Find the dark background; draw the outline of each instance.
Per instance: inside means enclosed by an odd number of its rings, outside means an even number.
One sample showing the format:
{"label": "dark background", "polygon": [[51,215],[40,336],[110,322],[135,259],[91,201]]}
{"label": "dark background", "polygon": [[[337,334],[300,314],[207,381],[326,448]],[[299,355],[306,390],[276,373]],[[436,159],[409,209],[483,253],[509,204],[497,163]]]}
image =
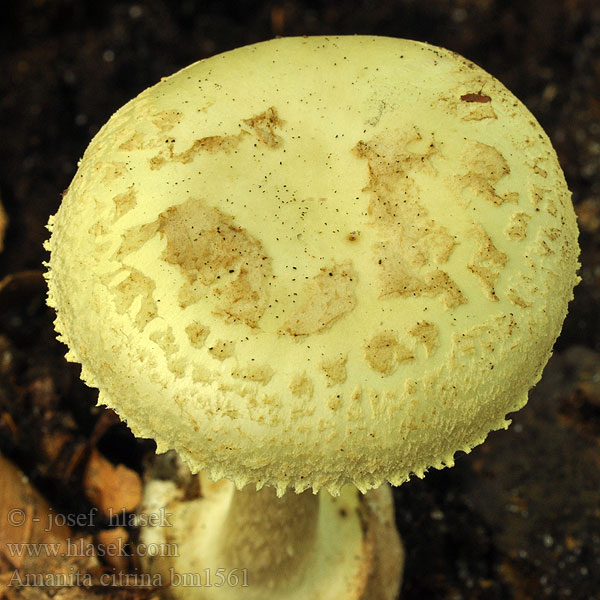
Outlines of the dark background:
{"label": "dark background", "polygon": [[[55,212],[89,139],[119,106],[157,80],[200,58],[275,36],[368,33],[422,40],[457,51],[495,75],[528,106],[552,138],[571,189],[581,228],[582,278],[554,356],[527,407],[515,416],[509,432],[497,432],[468,456],[460,456],[454,469],[432,472],[395,490],[398,524],[408,552],[403,596],[405,600],[567,598],[590,600],[600,597],[600,307],[600,5],[596,0],[497,0],[346,2],[296,0],[265,2],[86,2],[79,0],[18,0],[2,3],[0,22],[0,198],[10,219],[0,266],[0,370],[0,450],[24,470],[57,510],[82,511],[88,504],[81,491],[81,471],[93,431],[95,445],[115,463],[122,462],[141,472],[153,444],[135,442],[127,430],[93,407],[96,393],[79,383],[77,367],[63,362],[64,347],[54,341],[51,312],[45,308],[42,263],[46,256],[42,248],[48,216]],[[58,431],[68,439],[58,452],[47,440]],[[98,419],[110,422],[98,431]]]}

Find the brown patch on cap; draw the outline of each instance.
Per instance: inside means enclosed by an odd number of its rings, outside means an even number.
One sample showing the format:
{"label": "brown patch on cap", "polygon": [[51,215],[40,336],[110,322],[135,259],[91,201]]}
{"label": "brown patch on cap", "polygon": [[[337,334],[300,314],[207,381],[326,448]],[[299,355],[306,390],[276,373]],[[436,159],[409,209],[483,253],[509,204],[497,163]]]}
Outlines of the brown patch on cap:
{"label": "brown patch on cap", "polygon": [[246,133],[242,131],[240,134],[227,136],[209,136],[194,141],[190,147],[183,151],[178,153],[174,152],[175,139],[165,140],[165,148],[149,160],[150,170],[157,170],[161,168],[168,162],[178,162],[185,164],[192,162],[197,154],[203,151],[211,153],[220,152],[228,153],[237,147]]}
{"label": "brown patch on cap", "polygon": [[216,208],[208,206],[198,199],[191,198],[181,204],[172,207],[160,214],[157,221],[129,229],[123,236],[123,240],[116,254],[121,260],[141,247],[157,233],[166,238],[167,245],[161,259],[181,267],[187,281],[179,292],[180,304],[187,307],[199,300],[208,287],[220,297],[219,308],[214,312],[228,321],[240,321],[255,328],[267,305],[267,279],[271,277],[271,260],[265,254],[259,241],[242,228],[237,226],[232,218]]}
{"label": "brown patch on cap", "polygon": [[529,192],[530,199],[536,211],[544,210],[553,217],[557,217],[557,209],[552,197],[554,195],[551,191],[536,185],[533,185]]}
{"label": "brown patch on cap", "polygon": [[484,199],[497,207],[507,202],[517,204],[519,200],[519,195],[516,191],[501,194],[496,191],[496,187],[501,180],[510,174],[510,168],[505,158],[495,147],[479,142],[471,142],[462,159],[464,164],[469,166],[466,174],[458,176],[458,180],[463,189],[475,193],[476,197]]}
{"label": "brown patch on cap", "polygon": [[507,237],[512,240],[524,240],[527,236],[527,226],[528,222],[531,218],[531,216],[524,212],[517,212],[512,215],[508,224],[505,230]]}
{"label": "brown patch on cap", "polygon": [[211,329],[197,321],[193,321],[184,329],[188,337],[190,343],[194,348],[198,349],[203,347],[207,337]]}
{"label": "brown patch on cap", "polygon": [[[159,170],[169,162],[178,162],[184,164],[191,163],[200,152],[214,153],[219,152],[229,153],[237,148],[244,138],[250,135],[248,131],[242,130],[238,134],[228,135],[208,136],[195,140],[187,149],[180,152],[175,152],[176,137],[166,138],[161,144],[152,144],[156,147],[164,146],[149,161],[150,170]],[[249,119],[245,119],[241,122],[252,129],[252,133],[261,143],[271,148],[279,147],[283,139],[275,132],[285,124],[279,117],[275,108],[271,107],[265,111]],[[169,131],[179,119],[180,114],[173,111],[175,115],[162,117],[165,126],[161,128],[161,134]],[[126,142],[125,149],[132,147],[136,144],[142,144],[143,140],[131,139]],[[158,118],[154,125],[161,122]],[[163,113],[167,116],[171,113]]]}
{"label": "brown patch on cap", "polygon": [[141,297],[141,304],[133,322],[136,327],[141,331],[152,320],[157,317],[157,305],[153,298],[153,293],[155,289],[155,282],[134,268],[127,268],[128,275],[115,286],[110,287],[110,280],[120,273],[124,272],[125,270],[105,276],[100,280],[109,288],[114,300],[116,310],[118,314],[124,314],[131,306],[137,297]]}
{"label": "brown patch on cap", "polygon": [[507,297],[512,304],[519,307],[523,308],[527,308],[531,306],[531,302],[526,301],[522,296],[522,295],[512,288],[507,291]]}
{"label": "brown patch on cap", "polygon": [[118,147],[121,151],[129,152],[146,149],[149,145],[146,140],[146,136],[142,132],[138,131],[132,131],[126,141],[122,142]]}
{"label": "brown patch on cap", "polygon": [[279,117],[275,108],[271,107],[264,112],[249,119],[245,119],[243,123],[250,127],[261,142],[271,148],[275,148],[281,145],[283,139],[276,133],[276,129],[281,129],[284,123]]}
{"label": "brown patch on cap", "polygon": [[368,211],[373,227],[377,230],[379,241],[374,245],[374,249],[380,287],[380,296],[414,297],[418,296],[439,297],[448,308],[465,302],[460,290],[447,273],[436,266],[448,262],[457,242],[444,227],[437,224],[429,215],[427,210],[419,200],[420,190],[413,176],[419,173],[428,173],[432,170],[430,159],[438,153],[433,137],[426,138],[414,130],[391,132],[370,141],[359,141],[354,150],[356,155],[367,160],[369,168],[369,184],[366,189],[371,195]]}
{"label": "brown patch on cap", "polygon": [[372,369],[387,376],[392,374],[400,363],[414,359],[414,354],[408,347],[398,341],[397,335],[391,331],[386,331],[376,335],[367,342],[364,348],[364,358]]}
{"label": "brown patch on cap", "polygon": [[346,367],[347,355],[324,360],[321,365],[321,368],[327,377],[328,385],[343,383],[347,377]]}
{"label": "brown patch on cap", "polygon": [[338,411],[342,404],[342,399],[340,394],[335,394],[337,395],[330,396],[327,403],[329,408],[333,411]]}
{"label": "brown patch on cap", "polygon": [[188,363],[187,357],[179,355],[172,355],[167,358],[167,367],[169,371],[179,378],[184,376]]}
{"label": "brown patch on cap", "polygon": [[260,365],[250,364],[243,367],[237,367],[232,371],[232,375],[236,378],[251,381],[265,385],[272,379],[274,372],[272,368],[268,365]]}
{"label": "brown patch on cap", "polygon": [[162,111],[154,114],[151,119],[153,124],[161,133],[165,133],[173,129],[176,124],[181,121],[183,114],[181,111],[175,110],[169,110],[167,111]]}
{"label": "brown patch on cap", "polygon": [[98,179],[105,183],[111,183],[123,177],[127,172],[127,164],[119,161],[113,161],[107,162],[99,161],[91,167],[96,172]]}
{"label": "brown patch on cap", "polygon": [[300,336],[309,335],[327,329],[332,323],[353,310],[356,304],[355,290],[357,282],[357,276],[350,264],[344,264],[321,269],[319,273],[306,283],[300,294],[301,299],[298,307],[290,318],[283,325],[281,332],[293,336]]}
{"label": "brown patch on cap", "polygon": [[409,330],[409,334],[414,337],[424,345],[428,357],[434,352],[438,344],[438,329],[433,323],[425,321],[419,321],[413,328]]}
{"label": "brown patch on cap", "polygon": [[184,284],[188,306],[201,295],[197,288],[211,288],[220,298],[219,307],[216,313],[231,321],[241,321],[252,327],[256,326],[266,307],[267,301],[267,280],[271,275],[271,260],[265,254],[259,241],[234,223],[233,219],[218,209],[206,205],[199,200],[191,198],[185,202],[164,211],[155,222],[131,229],[125,233],[117,255],[121,258],[137,250],[158,232],[167,239],[167,246],[162,255],[163,261],[180,266],[188,282]]}
{"label": "brown patch on cap", "polygon": [[309,377],[304,373],[296,373],[292,378],[289,384],[289,388],[294,396],[299,397],[312,398],[313,392],[313,384]]}
{"label": "brown patch on cap", "polygon": [[137,205],[136,192],[134,185],[131,185],[128,189],[128,191],[121,194],[118,194],[113,197],[113,201],[115,209],[114,214],[113,222],[115,222],[121,217],[133,209]]}
{"label": "brown patch on cap", "polygon": [[197,200],[191,198],[186,202],[168,209],[160,215],[158,231],[167,239],[167,246],[162,257],[166,262],[180,266],[188,281],[212,288],[222,299],[217,313],[233,321],[239,320],[252,327],[256,326],[266,307],[267,301],[267,279],[271,274],[271,264],[260,243],[245,230],[234,223],[233,219],[218,209],[208,206]]}
{"label": "brown patch on cap", "polygon": [[482,285],[485,295],[491,300],[498,301],[495,288],[500,273],[505,267],[507,260],[507,255],[496,248],[491,239],[482,226],[478,224],[473,229],[474,238],[476,250],[471,263],[467,265],[468,270],[472,272],[479,280]]}

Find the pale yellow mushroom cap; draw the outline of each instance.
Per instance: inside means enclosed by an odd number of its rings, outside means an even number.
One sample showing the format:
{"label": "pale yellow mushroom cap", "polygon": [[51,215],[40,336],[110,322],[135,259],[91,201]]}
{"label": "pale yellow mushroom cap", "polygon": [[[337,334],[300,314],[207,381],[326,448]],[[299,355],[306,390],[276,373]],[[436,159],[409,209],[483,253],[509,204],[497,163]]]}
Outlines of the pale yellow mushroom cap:
{"label": "pale yellow mushroom cap", "polygon": [[421,43],[380,37],[320,37],[280,39],[239,49],[198,62],[155,85],[121,108],[93,139],[57,214],[51,220],[49,302],[57,311],[56,326],[88,384],[100,388],[100,402],[116,409],[138,436],[156,439],[159,451],[175,448],[194,471],[205,468],[213,478],[304,489],[325,487],[334,494],[347,482],[366,490],[388,480],[396,485],[428,468],[452,464],[454,453],[481,443],[489,431],[507,426],[506,414],[521,408],[549,358],[577,281],[577,227],[568,189],[548,138],[529,111],[493,77],[454,53]]}

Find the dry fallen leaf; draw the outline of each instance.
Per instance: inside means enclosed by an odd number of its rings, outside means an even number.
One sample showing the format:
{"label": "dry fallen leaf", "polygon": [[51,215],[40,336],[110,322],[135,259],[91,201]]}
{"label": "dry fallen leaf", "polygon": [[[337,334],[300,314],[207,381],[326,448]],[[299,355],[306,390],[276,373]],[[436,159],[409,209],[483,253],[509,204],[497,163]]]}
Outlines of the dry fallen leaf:
{"label": "dry fallen leaf", "polygon": [[114,465],[94,448],[91,454],[84,474],[83,483],[86,494],[92,503],[101,510],[104,515],[110,518],[124,512],[131,512],[137,507],[141,500],[142,490],[142,484],[141,479],[137,473],[123,465]]}
{"label": "dry fallen leaf", "polygon": [[129,532],[123,527],[116,527],[111,529],[101,530],[97,535],[97,545],[99,552],[104,558],[105,562],[116,569],[117,572],[126,572],[129,570],[130,560],[126,546],[129,540]]}
{"label": "dry fallen leaf", "polygon": [[29,555],[25,552],[27,544],[58,544],[59,552],[65,552],[67,540],[71,538],[71,530],[65,525],[59,524],[52,518],[53,512],[48,504],[30,483],[24,474],[0,454],[0,479],[3,484],[0,490],[0,554],[13,568],[35,569],[41,566],[47,567],[47,561],[52,557]]}
{"label": "dry fallen leaf", "polygon": [[[3,484],[0,490],[0,591],[0,598],[44,598],[46,591],[54,592],[75,574],[87,575],[97,569],[98,564],[93,552],[93,547],[87,538],[73,536],[71,529],[65,523],[65,516],[54,511],[42,496],[30,483],[27,477],[10,461],[0,454],[0,480]],[[92,548],[92,552],[80,553],[77,548]],[[31,582],[42,584],[30,588]],[[35,592],[36,587],[45,589]]]}

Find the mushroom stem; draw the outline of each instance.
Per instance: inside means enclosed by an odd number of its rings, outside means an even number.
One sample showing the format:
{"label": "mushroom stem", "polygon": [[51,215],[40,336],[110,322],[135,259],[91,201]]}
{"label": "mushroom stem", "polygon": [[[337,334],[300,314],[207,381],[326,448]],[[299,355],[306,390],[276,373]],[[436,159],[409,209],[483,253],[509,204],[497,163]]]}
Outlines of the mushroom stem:
{"label": "mushroom stem", "polygon": [[237,490],[231,481],[214,482],[201,474],[188,481],[150,478],[146,484],[141,514],[166,513],[169,523],[144,526],[139,534],[143,547],[156,547],[166,550],[151,555],[144,553],[142,561],[148,571],[159,576],[165,587],[166,597],[179,600],[303,600],[315,598],[322,600],[392,600],[397,597],[403,565],[403,551],[394,524],[392,496],[389,487],[383,486],[364,495],[352,486],[345,486],[336,498],[324,491],[314,495],[309,491],[299,494],[289,491],[280,499],[272,488]]}
{"label": "mushroom stem", "polygon": [[273,488],[264,488],[258,491],[248,487],[241,490],[235,489],[224,525],[219,550],[224,565],[229,565],[233,568],[247,568],[250,573],[268,587],[273,589],[277,587],[278,582],[287,582],[303,573],[307,557],[315,546],[319,507],[318,496],[309,490],[299,494],[289,492],[279,499]]}

